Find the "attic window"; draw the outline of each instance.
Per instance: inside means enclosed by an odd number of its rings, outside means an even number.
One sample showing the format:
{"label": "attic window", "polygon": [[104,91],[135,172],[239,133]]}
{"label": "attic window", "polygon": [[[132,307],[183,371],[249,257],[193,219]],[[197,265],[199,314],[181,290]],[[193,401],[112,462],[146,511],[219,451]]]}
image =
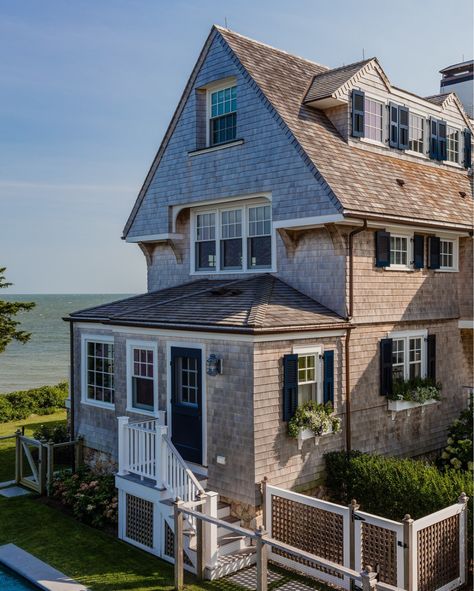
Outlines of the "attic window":
{"label": "attic window", "polygon": [[237,133],[237,97],[236,86],[234,85],[209,91],[209,144],[212,146],[235,140]]}

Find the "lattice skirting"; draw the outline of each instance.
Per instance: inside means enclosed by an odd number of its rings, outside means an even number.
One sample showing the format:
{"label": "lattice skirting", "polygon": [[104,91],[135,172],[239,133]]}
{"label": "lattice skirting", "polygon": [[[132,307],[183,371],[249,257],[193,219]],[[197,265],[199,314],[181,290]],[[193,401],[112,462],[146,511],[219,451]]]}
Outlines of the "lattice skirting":
{"label": "lattice skirting", "polygon": [[152,502],[126,493],[125,533],[126,537],[144,546],[152,549],[154,547],[153,530],[153,516],[154,508]]}

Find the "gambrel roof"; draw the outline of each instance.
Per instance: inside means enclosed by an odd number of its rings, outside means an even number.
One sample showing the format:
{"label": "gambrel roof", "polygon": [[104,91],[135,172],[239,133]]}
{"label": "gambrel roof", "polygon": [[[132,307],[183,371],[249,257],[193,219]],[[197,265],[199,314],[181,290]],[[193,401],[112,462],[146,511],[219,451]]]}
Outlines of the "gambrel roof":
{"label": "gambrel roof", "polygon": [[[327,188],[340,213],[346,216],[400,222],[417,223],[439,227],[471,229],[473,215],[472,180],[466,171],[453,169],[428,161],[417,162],[396,157],[392,154],[365,150],[350,144],[342,137],[324,112],[303,104],[308,91],[326,93],[338,84],[358,75],[359,71],[373,63],[383,72],[374,58],[332,70],[303,58],[292,55],[218,26],[214,26],[205,44],[124,230],[126,236],[148,188],[181,112],[193,87],[193,83],[211,45],[216,38],[224,42],[232,53],[234,61],[242,73],[261,95],[263,101],[272,112],[288,135],[289,139],[313,173]],[[318,91],[318,80],[323,83]]]}
{"label": "gambrel roof", "polygon": [[186,330],[207,330],[223,332],[255,333],[282,332],[305,330],[318,330],[322,328],[340,328],[346,325],[346,321],[334,312],[270,274],[264,274],[237,280],[213,279],[201,279],[178,286],[156,291],[76,312],[70,315],[66,320],[75,321],[89,321],[117,325],[136,325],[160,328],[170,328]]}

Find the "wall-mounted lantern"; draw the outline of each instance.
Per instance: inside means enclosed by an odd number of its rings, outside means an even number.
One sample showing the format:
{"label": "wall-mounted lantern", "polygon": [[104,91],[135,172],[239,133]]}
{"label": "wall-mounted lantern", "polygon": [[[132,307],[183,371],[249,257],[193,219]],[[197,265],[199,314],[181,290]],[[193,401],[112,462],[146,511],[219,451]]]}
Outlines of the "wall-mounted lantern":
{"label": "wall-mounted lantern", "polygon": [[210,354],[206,362],[206,373],[211,376],[215,376],[222,373],[222,360],[214,354]]}

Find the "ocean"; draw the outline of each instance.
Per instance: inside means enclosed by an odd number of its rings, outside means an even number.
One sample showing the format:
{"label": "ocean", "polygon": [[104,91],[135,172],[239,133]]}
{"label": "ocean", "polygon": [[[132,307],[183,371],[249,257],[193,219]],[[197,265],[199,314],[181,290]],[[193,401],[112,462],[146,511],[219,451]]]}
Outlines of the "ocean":
{"label": "ocean", "polygon": [[36,306],[31,311],[18,313],[17,318],[21,323],[21,329],[31,333],[31,339],[25,344],[11,342],[0,356],[0,393],[57,383],[68,379],[69,365],[69,324],[61,319],[72,312],[127,297],[133,294],[94,294],[8,295],[0,294],[0,298],[6,301],[35,302]]}

